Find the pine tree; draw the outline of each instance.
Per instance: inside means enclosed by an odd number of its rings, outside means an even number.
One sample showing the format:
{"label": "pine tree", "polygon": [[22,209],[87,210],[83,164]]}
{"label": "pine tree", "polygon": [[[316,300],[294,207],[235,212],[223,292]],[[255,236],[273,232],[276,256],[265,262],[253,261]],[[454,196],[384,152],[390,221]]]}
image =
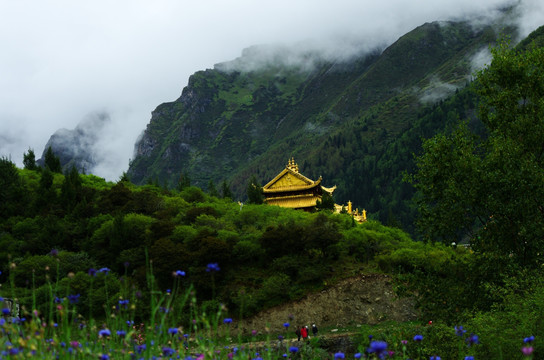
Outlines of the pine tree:
{"label": "pine tree", "polygon": [[28,153],[24,153],[23,164],[25,169],[32,170],[36,170],[37,168],[36,162],[35,155],[34,151],[30,148],[29,147]]}
{"label": "pine tree", "polygon": [[62,168],[59,157],[56,156],[53,151],[51,147],[52,146],[49,146],[47,151],[46,152],[44,161],[46,169],[48,167],[50,171],[54,173],[62,173]]}
{"label": "pine tree", "polygon": [[247,189],[248,202],[251,204],[262,204],[264,199],[263,197],[262,188],[258,182],[255,175],[252,175],[252,176],[248,184]]}
{"label": "pine tree", "polygon": [[220,195],[212,179],[210,179],[208,183],[208,193],[211,197],[212,196],[219,198],[220,196]]}
{"label": "pine tree", "polygon": [[223,180],[221,187],[222,193],[223,194],[221,194],[223,198],[228,198],[233,199],[233,195],[231,190],[226,181],[227,180]]}

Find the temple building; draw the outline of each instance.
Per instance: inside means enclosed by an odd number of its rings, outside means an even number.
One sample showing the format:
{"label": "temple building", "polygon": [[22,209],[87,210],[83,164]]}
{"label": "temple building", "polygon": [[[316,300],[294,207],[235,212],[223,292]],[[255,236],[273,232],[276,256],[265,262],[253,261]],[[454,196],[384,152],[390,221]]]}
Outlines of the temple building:
{"label": "temple building", "polygon": [[348,204],[347,208],[343,205],[341,205],[335,204],[335,211],[336,213],[340,213],[344,212],[352,216],[354,220],[360,223],[366,222],[367,220],[367,213],[365,209],[363,209],[360,213],[358,208],[354,209],[353,211],[352,202],[348,200]]}
{"label": "temple building", "polygon": [[302,209],[306,211],[314,211],[318,200],[321,201],[322,197],[325,192],[332,195],[337,186],[328,188],[321,185],[322,178],[320,176],[318,180],[312,180],[299,173],[299,169],[293,158],[288,161],[287,167],[263,187],[263,193],[267,204],[296,209]]}

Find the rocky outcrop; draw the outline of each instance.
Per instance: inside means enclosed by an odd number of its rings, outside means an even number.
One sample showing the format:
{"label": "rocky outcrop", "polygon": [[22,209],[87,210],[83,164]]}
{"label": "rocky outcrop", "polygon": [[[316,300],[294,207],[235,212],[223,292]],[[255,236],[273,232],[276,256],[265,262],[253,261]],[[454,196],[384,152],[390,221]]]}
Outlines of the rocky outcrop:
{"label": "rocky outcrop", "polygon": [[46,152],[50,146],[55,155],[58,156],[62,167],[64,171],[69,170],[73,165],[80,173],[92,172],[93,168],[97,165],[98,152],[96,147],[98,141],[103,135],[104,129],[111,120],[110,115],[104,112],[97,112],[90,114],[79,123],[74,130],[64,129],[59,129],[51,136],[44,149],[41,157],[37,162],[39,166],[44,166]]}
{"label": "rocky outcrop", "polygon": [[306,296],[298,301],[294,301],[269,309],[241,322],[240,326],[244,332],[250,332],[254,329],[259,330],[267,327],[273,332],[283,330],[283,323],[288,322],[295,326],[316,324],[320,327],[340,327],[348,325],[369,324],[377,324],[384,321],[404,321],[415,320],[417,316],[413,301],[409,299],[398,299],[394,293],[391,279],[388,275],[378,274],[367,274],[346,279],[317,293]]}

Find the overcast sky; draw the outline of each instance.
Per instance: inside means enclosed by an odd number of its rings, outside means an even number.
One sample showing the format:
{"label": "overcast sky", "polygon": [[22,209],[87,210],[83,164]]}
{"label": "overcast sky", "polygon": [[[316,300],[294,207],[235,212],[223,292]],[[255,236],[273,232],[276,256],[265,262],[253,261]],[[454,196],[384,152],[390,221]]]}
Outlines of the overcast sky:
{"label": "overcast sky", "polygon": [[[79,122],[93,112],[106,110],[111,116],[112,122],[98,147],[107,154],[108,161],[93,171],[98,175],[114,181],[127,169],[137,137],[145,128],[156,105],[178,98],[190,75],[197,71],[212,68],[215,63],[231,60],[239,56],[244,48],[258,44],[283,43],[290,44],[311,39],[325,49],[352,44],[370,47],[385,43],[390,44],[405,33],[426,22],[459,18],[476,14],[491,16],[495,8],[514,1],[496,0],[277,0],[272,1],[252,0],[126,0],[60,1],[38,0],[0,0],[0,156],[9,156],[18,166],[22,166],[23,153],[31,147],[39,158],[49,137],[60,128],[74,129]],[[542,0],[522,0],[521,25],[525,34],[544,24],[544,5]]]}

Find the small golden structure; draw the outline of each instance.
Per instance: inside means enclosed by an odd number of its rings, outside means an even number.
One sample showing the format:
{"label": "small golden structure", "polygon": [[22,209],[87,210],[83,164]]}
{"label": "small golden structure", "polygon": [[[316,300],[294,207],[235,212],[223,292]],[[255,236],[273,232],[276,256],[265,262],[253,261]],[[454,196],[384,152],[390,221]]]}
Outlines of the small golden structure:
{"label": "small golden structure", "polygon": [[341,205],[335,204],[335,211],[336,213],[340,213],[344,210],[350,215],[354,218],[354,220],[360,223],[367,221],[367,213],[365,209],[363,209],[361,213],[357,207],[354,211],[353,209],[353,205],[351,201],[348,201],[347,206],[347,210],[344,205]]}
{"label": "small golden structure", "polygon": [[321,185],[322,177],[315,181],[310,179],[299,173],[299,166],[295,163],[294,158],[291,158],[283,171],[282,171],[268,183],[263,188],[263,192],[266,204],[275,205],[288,208],[301,209],[308,211],[314,211],[318,200],[321,201],[324,191],[332,196],[336,186],[328,188]]}

